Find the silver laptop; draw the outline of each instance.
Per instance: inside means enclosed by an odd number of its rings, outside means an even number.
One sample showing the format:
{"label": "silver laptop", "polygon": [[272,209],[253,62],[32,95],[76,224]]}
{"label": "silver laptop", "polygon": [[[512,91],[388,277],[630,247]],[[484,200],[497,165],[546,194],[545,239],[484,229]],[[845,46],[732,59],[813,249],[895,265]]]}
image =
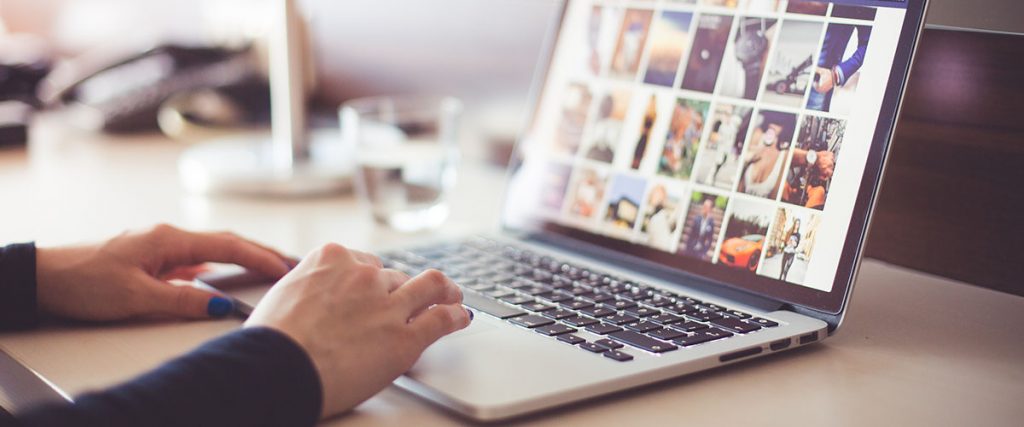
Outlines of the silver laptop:
{"label": "silver laptop", "polygon": [[532,119],[515,153],[509,175],[500,234],[383,252],[386,265],[412,274],[439,267],[464,287],[465,303],[478,313],[471,327],[438,341],[396,385],[475,420],[498,420],[820,342],[840,326],[854,279],[912,56],[923,21],[926,0],[794,1],[765,0],[581,1],[566,2],[555,39],[548,46]]}

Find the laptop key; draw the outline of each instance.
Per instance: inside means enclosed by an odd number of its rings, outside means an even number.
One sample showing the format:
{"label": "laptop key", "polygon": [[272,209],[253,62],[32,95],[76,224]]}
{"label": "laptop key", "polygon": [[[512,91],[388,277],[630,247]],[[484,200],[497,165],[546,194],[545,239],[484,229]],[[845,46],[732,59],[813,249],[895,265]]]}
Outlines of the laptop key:
{"label": "laptop key", "polygon": [[534,328],[553,324],[554,321],[545,317],[540,316],[536,315],[523,315],[525,316],[520,316],[510,319],[511,323],[528,328]]}
{"label": "laptop key", "polygon": [[729,309],[731,310],[726,310],[725,313],[733,317],[735,317],[741,319],[747,319],[751,318],[751,315],[745,313],[737,310],[735,310]]}
{"label": "laptop key", "polygon": [[755,317],[747,321],[756,324],[764,328],[768,328],[778,326],[778,323],[767,319]]}
{"label": "laptop key", "polygon": [[740,319],[731,317],[723,317],[723,318],[711,320],[711,323],[734,332],[741,333],[748,333],[760,329],[760,326],[750,323],[745,322]]}
{"label": "laptop key", "polygon": [[555,336],[577,332],[577,329],[561,324],[556,323],[554,324],[545,326],[541,326],[534,329],[537,332],[549,336]]}
{"label": "laptop key", "polygon": [[552,292],[552,288],[545,286],[533,286],[519,289],[520,292],[534,296],[542,296]]}
{"label": "laptop key", "polygon": [[638,317],[647,317],[657,315],[662,312],[652,308],[648,307],[637,306],[639,307],[632,307],[624,310],[625,313]]}
{"label": "laptop key", "polygon": [[633,331],[618,331],[620,332],[609,333],[608,336],[613,339],[643,350],[655,353],[660,353],[675,350],[679,347],[674,345],[654,339]]}
{"label": "laptop key", "polygon": [[522,307],[530,311],[537,312],[542,312],[552,310],[556,308],[551,305],[539,302],[529,302],[531,303],[522,304]]}
{"label": "laptop key", "polygon": [[684,321],[685,320],[681,317],[670,314],[664,313],[665,314],[660,314],[650,317],[648,320],[665,325],[676,323]]}
{"label": "laptop key", "polygon": [[485,297],[475,292],[463,292],[463,304],[476,310],[503,319],[507,319],[525,314],[525,312],[505,305]]}
{"label": "laptop key", "polygon": [[652,337],[661,340],[668,341],[685,336],[686,336],[686,333],[670,328],[663,328],[648,332],[647,334]]}
{"label": "laptop key", "polygon": [[585,342],[580,344],[579,343],[579,347],[591,352],[596,353],[603,353],[608,350],[607,348],[598,344],[593,343],[589,342]]}
{"label": "laptop key", "polygon": [[709,327],[704,324],[692,321],[684,321],[686,322],[673,324],[671,326],[674,328],[684,332],[694,332],[698,330],[706,329]]}
{"label": "laptop key", "polygon": [[595,334],[601,335],[605,335],[610,333],[624,331],[621,327],[609,324],[599,323],[601,324],[593,324],[586,327],[586,330]]}
{"label": "laptop key", "polygon": [[607,293],[601,292],[597,292],[590,296],[584,297],[587,299],[595,303],[604,303],[604,302],[613,300],[616,298],[612,295]]}
{"label": "laptop key", "polygon": [[657,324],[650,322],[642,321],[640,322],[625,324],[625,328],[638,332],[643,333],[661,328],[661,326]]}
{"label": "laptop key", "polygon": [[606,305],[616,310],[622,310],[637,306],[634,302],[624,299],[621,299],[613,301],[609,301]]}
{"label": "laptop key", "polygon": [[656,296],[642,301],[642,302],[647,305],[658,308],[670,305],[671,302],[668,298],[660,296]]}
{"label": "laptop key", "polygon": [[677,302],[677,303],[664,307],[663,309],[677,315],[683,315],[692,313],[698,311],[697,307],[692,304],[685,302]]}
{"label": "laptop key", "polygon": [[685,347],[712,341],[728,337],[734,334],[727,332],[711,328],[709,329],[698,331],[689,336],[673,340],[673,342],[681,346]]}
{"label": "laptop key", "polygon": [[574,300],[573,296],[560,292],[555,292],[539,296],[548,301],[555,303],[560,303],[565,301]]}
{"label": "laptop key", "polygon": [[556,338],[560,341],[573,345],[579,344],[585,342],[585,339],[577,335],[569,333],[571,334],[566,334],[560,335]]}
{"label": "laptop key", "polygon": [[723,307],[712,303],[708,303],[706,302],[700,305],[714,311],[724,311],[727,309]]}
{"label": "laptop key", "polygon": [[611,350],[603,353],[604,356],[614,360],[622,362],[631,361],[633,358],[633,356],[623,352],[616,350]]}
{"label": "laptop key", "polygon": [[578,310],[582,313],[592,317],[598,317],[598,318],[607,316],[612,315],[616,313],[616,311],[610,308],[600,305],[602,306],[595,306],[582,309]]}
{"label": "laptop key", "polygon": [[600,322],[594,319],[583,316],[574,316],[566,318],[562,319],[562,321],[570,325],[578,327],[582,327],[592,325]]}
{"label": "laptop key", "polygon": [[639,320],[638,318],[633,316],[621,314],[617,314],[609,316],[603,318],[602,321],[619,325],[635,322]]}
{"label": "laptop key", "polygon": [[593,306],[594,304],[590,302],[583,300],[574,300],[570,301],[564,301],[560,303],[564,308],[572,310],[581,310]]}
{"label": "laptop key", "polygon": [[510,295],[505,297],[500,298],[501,301],[511,304],[517,304],[515,305],[528,303],[534,301],[533,297],[522,295]]}
{"label": "laptop key", "polygon": [[721,318],[723,316],[716,311],[708,309],[700,309],[694,312],[685,314],[688,316],[695,319],[701,321],[708,321]]}
{"label": "laptop key", "polygon": [[543,316],[557,320],[566,319],[577,315],[573,312],[569,311],[560,309],[556,309],[552,310],[547,310],[542,312]]}
{"label": "laptop key", "polygon": [[615,341],[608,339],[601,339],[593,342],[597,344],[601,345],[609,349],[618,349],[623,347],[623,345]]}

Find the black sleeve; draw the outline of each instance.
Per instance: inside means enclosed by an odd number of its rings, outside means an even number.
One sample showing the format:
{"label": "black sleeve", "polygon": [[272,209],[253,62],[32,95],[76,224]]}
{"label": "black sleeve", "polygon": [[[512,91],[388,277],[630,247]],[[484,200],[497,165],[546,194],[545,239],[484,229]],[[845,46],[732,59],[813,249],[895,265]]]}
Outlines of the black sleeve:
{"label": "black sleeve", "polygon": [[27,329],[35,326],[38,320],[37,311],[36,288],[36,251],[34,243],[24,243],[0,247],[0,331],[9,330]]}
{"label": "black sleeve", "polygon": [[131,381],[107,390],[80,396],[71,404],[45,406],[17,414],[17,425],[31,426],[311,426],[317,422],[321,409],[322,392],[319,377],[311,360],[300,346],[284,334],[268,328],[246,328],[209,342],[189,353]]}

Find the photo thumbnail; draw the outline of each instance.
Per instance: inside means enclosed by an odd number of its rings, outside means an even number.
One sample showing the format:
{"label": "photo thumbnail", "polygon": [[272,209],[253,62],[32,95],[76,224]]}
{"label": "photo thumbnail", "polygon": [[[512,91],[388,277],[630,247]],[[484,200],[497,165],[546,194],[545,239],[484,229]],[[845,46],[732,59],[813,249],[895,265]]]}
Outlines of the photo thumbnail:
{"label": "photo thumbnail", "polygon": [[768,239],[768,244],[759,274],[764,276],[797,284],[803,284],[813,251],[816,235],[820,225],[820,216],[812,211],[807,211],[797,208],[778,208],[776,212]]}
{"label": "photo thumbnail", "polygon": [[754,100],[757,96],[765,66],[777,26],[777,20],[769,18],[748,17],[739,19],[738,29],[732,43],[726,48],[721,72],[721,94],[727,96]]}
{"label": "photo thumbnail", "polygon": [[604,198],[607,184],[607,173],[604,171],[599,171],[593,168],[587,167],[581,169],[577,172],[575,180],[572,184],[569,193],[569,198],[568,209],[570,214],[576,217],[584,219],[591,219],[595,218],[598,211]]}
{"label": "photo thumbnail", "polygon": [[632,157],[629,162],[629,167],[635,170],[639,169],[647,152],[648,147],[652,141],[652,133],[659,116],[658,105],[658,95],[651,94],[645,98],[647,100],[639,126],[639,133],[636,139],[632,155]]}
{"label": "photo thumbnail", "polygon": [[710,102],[690,100],[680,98],[676,101],[671,114],[671,121],[658,165],[658,173],[670,177],[680,179],[689,179],[700,143],[704,127],[704,123],[710,106]]}
{"label": "photo thumbnail", "polygon": [[782,195],[782,201],[793,204],[823,211],[846,129],[846,122],[842,120],[810,116],[806,116],[803,120],[793,152]]}
{"label": "photo thumbnail", "polygon": [[745,4],[741,8],[742,11],[753,13],[764,14],[774,13],[779,11],[783,2],[782,0],[744,0]]}
{"label": "photo thumbnail", "polygon": [[592,102],[593,96],[590,90],[586,85],[575,83],[568,86],[565,94],[562,98],[562,107],[561,114],[553,140],[554,152],[567,155],[575,155],[580,145],[586,124],[587,114]]}
{"label": "photo thumbnail", "polygon": [[609,74],[613,77],[630,80],[634,80],[639,67],[644,45],[648,37],[653,11],[631,9],[626,11],[615,46],[615,50],[611,62]]}
{"label": "photo thumbnail", "polygon": [[631,91],[624,89],[616,89],[600,98],[597,109],[596,116],[587,134],[584,152],[586,157],[590,159],[607,163],[611,163],[614,158],[621,136],[632,95]]}
{"label": "photo thumbnail", "polygon": [[616,39],[616,33],[622,20],[622,10],[617,8],[595,6],[591,9],[591,13],[586,30],[587,51],[581,61],[586,73],[590,75],[599,75],[607,64],[610,53]]}
{"label": "photo thumbnail", "polygon": [[797,108],[801,106],[814,73],[814,57],[824,24],[790,20],[785,22],[781,28],[776,48],[772,56],[765,81],[765,91],[761,102]]}
{"label": "photo thumbnail", "polygon": [[651,32],[651,39],[647,70],[644,77],[645,83],[670,87],[674,84],[681,60],[689,43],[691,22],[694,14],[687,12],[677,12],[665,11],[656,21]]}
{"label": "photo thumbnail", "polygon": [[714,91],[733,20],[732,16],[703,14],[699,17],[693,43],[681,85],[683,89],[710,93]]}
{"label": "photo thumbnail", "polygon": [[728,190],[733,187],[739,169],[740,157],[743,151],[744,143],[751,122],[752,108],[720,103],[715,109],[712,117],[710,134],[702,149],[694,174],[695,179],[698,183]]}
{"label": "photo thumbnail", "polygon": [[730,9],[737,9],[739,2],[739,0],[700,0],[701,5],[709,6],[722,7]]}
{"label": "photo thumbnail", "polygon": [[650,188],[644,208],[644,213],[640,231],[644,234],[646,245],[667,252],[675,252],[675,246],[679,239],[677,232],[681,227],[682,218],[681,211],[683,201],[681,192],[669,187],[666,183],[659,183],[655,182]]}
{"label": "photo thumbnail", "polygon": [[605,220],[613,229],[626,234],[630,234],[634,228],[640,215],[640,208],[646,185],[646,180],[640,177],[625,175],[615,175],[612,180],[608,191],[607,206],[605,213]]}
{"label": "photo thumbnail", "polygon": [[825,16],[828,10],[829,2],[820,1],[790,0],[787,7],[786,12],[789,13],[810,15],[819,16]]}
{"label": "photo thumbnail", "polygon": [[551,212],[559,212],[564,201],[568,188],[572,169],[569,165],[551,162],[547,164],[542,173],[541,179],[540,204],[541,209]]}
{"label": "photo thumbnail", "polygon": [[871,33],[871,27],[858,25],[830,24],[826,32],[819,56],[807,105],[808,109],[841,114],[849,114],[855,104],[854,96],[859,80],[861,68],[864,62]]}
{"label": "photo thumbnail", "polygon": [[734,200],[725,230],[722,244],[719,252],[718,263],[730,267],[747,270],[753,273],[757,270],[766,241],[769,227],[773,218],[774,211],[772,206],[768,204],[742,200]]}
{"label": "photo thumbnail", "polygon": [[720,231],[722,227],[725,209],[728,203],[728,198],[724,196],[699,192],[693,192],[690,198],[690,205],[686,216],[679,249],[680,254],[706,261],[712,260]]}
{"label": "photo thumbnail", "polygon": [[773,199],[777,197],[785,166],[795,132],[796,122],[796,116],[792,114],[772,111],[761,111],[755,115],[754,127],[751,132],[742,160],[741,171],[737,191],[759,197]]}

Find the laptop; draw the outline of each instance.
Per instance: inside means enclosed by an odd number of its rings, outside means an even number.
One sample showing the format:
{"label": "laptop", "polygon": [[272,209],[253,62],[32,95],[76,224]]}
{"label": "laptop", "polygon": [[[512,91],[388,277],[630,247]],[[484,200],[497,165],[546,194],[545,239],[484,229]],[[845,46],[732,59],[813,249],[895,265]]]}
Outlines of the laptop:
{"label": "laptop", "polygon": [[511,160],[500,233],[382,252],[386,266],[414,275],[427,268],[440,268],[464,288],[464,303],[478,314],[471,326],[436,342],[395,385],[474,420],[499,420],[822,342],[841,325],[855,278],[869,222],[926,5],[926,0],[789,1],[767,0],[569,0],[559,15],[558,33],[546,47],[531,120]]}

